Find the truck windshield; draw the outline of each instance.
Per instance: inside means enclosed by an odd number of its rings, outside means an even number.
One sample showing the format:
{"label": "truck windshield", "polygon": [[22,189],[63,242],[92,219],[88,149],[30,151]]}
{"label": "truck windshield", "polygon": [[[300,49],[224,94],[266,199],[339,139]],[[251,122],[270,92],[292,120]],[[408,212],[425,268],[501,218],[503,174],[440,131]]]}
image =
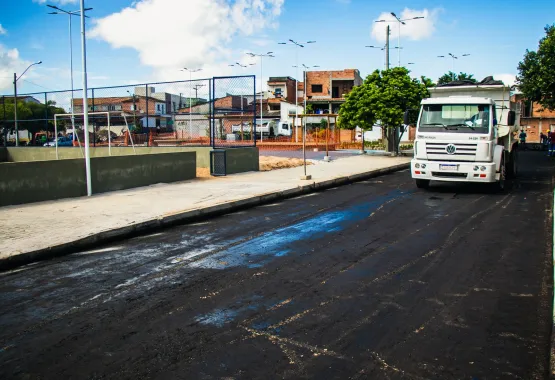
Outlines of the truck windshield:
{"label": "truck windshield", "polygon": [[432,132],[469,133],[478,133],[485,134],[489,132],[490,118],[490,105],[462,104],[431,104],[423,106],[419,127],[422,132]]}

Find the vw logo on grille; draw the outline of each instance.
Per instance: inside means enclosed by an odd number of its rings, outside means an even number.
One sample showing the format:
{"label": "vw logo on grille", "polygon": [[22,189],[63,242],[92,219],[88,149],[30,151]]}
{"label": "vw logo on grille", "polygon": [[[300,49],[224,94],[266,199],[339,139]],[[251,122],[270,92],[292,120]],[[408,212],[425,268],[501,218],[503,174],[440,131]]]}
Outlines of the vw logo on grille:
{"label": "vw logo on grille", "polygon": [[445,149],[446,149],[447,154],[452,155],[456,153],[456,146],[452,144],[448,144]]}

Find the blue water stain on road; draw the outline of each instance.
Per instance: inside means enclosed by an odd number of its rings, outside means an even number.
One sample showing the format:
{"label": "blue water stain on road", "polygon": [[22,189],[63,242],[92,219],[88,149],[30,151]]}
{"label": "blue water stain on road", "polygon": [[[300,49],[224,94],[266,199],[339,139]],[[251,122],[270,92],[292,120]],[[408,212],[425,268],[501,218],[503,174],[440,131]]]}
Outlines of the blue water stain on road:
{"label": "blue water stain on road", "polygon": [[278,257],[286,256],[294,249],[293,243],[315,239],[326,234],[342,231],[354,223],[368,218],[370,214],[386,202],[409,195],[411,193],[395,190],[387,194],[375,198],[371,201],[358,204],[341,210],[325,212],[295,224],[262,234],[262,235],[211,256],[190,264],[193,267],[216,269],[222,269],[240,266],[246,266],[252,268],[258,268]]}

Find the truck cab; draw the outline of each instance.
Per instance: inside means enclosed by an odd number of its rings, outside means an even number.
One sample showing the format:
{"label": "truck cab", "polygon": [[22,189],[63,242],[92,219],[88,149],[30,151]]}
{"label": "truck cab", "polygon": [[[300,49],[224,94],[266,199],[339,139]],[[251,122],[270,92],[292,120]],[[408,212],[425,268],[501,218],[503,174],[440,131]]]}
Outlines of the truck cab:
{"label": "truck cab", "polygon": [[516,175],[517,165],[517,141],[515,137],[514,114],[509,111],[508,92],[506,104],[504,93],[502,99],[478,95],[495,95],[489,91],[475,91],[464,89],[465,95],[437,96],[422,100],[418,119],[414,149],[414,158],[411,162],[411,173],[418,188],[427,188],[431,181],[491,183],[503,189],[506,177]]}

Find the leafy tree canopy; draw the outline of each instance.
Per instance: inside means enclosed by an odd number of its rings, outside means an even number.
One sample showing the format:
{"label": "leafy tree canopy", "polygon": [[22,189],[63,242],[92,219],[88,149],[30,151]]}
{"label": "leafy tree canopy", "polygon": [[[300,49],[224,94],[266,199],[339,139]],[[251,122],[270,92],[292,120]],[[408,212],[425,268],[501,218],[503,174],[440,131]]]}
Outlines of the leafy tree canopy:
{"label": "leafy tree canopy", "polygon": [[544,109],[555,110],[555,24],[545,27],[545,36],[539,42],[538,51],[531,51],[527,50],[522,61],[518,65],[517,85],[520,90],[527,99],[540,104]]}
{"label": "leafy tree canopy", "polygon": [[346,102],[340,106],[338,123],[344,129],[354,129],[358,127],[364,130],[369,130],[379,120],[384,127],[395,127],[402,124],[405,110],[418,108],[422,99],[430,95],[425,84],[418,79],[410,78],[408,69],[401,67],[383,71],[377,70],[367,76],[362,85],[355,87],[346,97]]}
{"label": "leafy tree canopy", "polygon": [[441,76],[438,80],[438,84],[445,84],[453,81],[464,80],[468,80],[475,83],[477,82],[473,74],[469,74],[461,72],[457,74],[451,71],[449,71],[449,72]]}
{"label": "leafy tree canopy", "polygon": [[[20,130],[26,129],[33,133],[46,129],[46,119],[53,119],[53,114],[62,114],[67,113],[63,108],[56,106],[56,101],[48,101],[46,105],[42,103],[27,102],[18,99],[17,106],[17,111]],[[13,97],[0,97],[0,128],[4,126],[10,129],[14,127],[14,102]],[[49,121],[48,126],[49,130],[53,130],[53,121]],[[63,129],[64,122],[61,122],[58,128]]]}
{"label": "leafy tree canopy", "polygon": [[428,78],[425,76],[421,76],[420,79],[423,84],[428,88],[431,87],[435,87],[436,85],[433,81],[432,79]]}

